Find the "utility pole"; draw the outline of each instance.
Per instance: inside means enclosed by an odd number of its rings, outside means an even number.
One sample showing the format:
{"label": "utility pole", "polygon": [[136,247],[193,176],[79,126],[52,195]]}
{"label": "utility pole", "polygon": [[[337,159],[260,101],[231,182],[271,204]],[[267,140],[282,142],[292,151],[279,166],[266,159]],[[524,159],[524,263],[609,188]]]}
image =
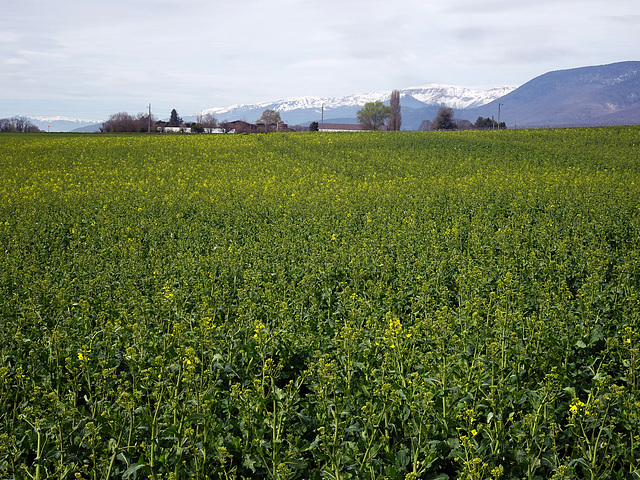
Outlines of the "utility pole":
{"label": "utility pole", "polygon": [[150,133],[151,127],[151,104],[149,103],[148,107],[149,111],[148,120],[148,133]]}
{"label": "utility pole", "polygon": [[500,129],[500,118],[501,108],[501,104],[499,101],[498,108],[499,106],[498,113],[498,129]]}

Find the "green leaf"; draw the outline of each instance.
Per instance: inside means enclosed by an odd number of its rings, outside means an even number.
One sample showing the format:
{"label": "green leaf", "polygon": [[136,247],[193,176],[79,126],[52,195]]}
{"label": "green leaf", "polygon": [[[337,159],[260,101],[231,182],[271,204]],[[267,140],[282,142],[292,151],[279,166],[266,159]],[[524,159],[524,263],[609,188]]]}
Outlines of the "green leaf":
{"label": "green leaf", "polygon": [[410,462],[410,455],[408,449],[401,449],[396,455],[395,460],[395,464],[397,468],[402,469],[406,468],[407,466]]}
{"label": "green leaf", "polygon": [[254,473],[255,473],[255,461],[251,459],[251,457],[247,454],[246,453],[243,462],[243,466],[247,467],[248,468]]}
{"label": "green leaf", "polygon": [[129,466],[127,469],[123,474],[121,478],[124,479],[128,478],[133,474],[139,470],[143,468],[147,467],[147,464],[141,463],[137,463]]}
{"label": "green leaf", "polygon": [[446,474],[442,473],[432,477],[428,477],[428,480],[449,480],[450,477]]}

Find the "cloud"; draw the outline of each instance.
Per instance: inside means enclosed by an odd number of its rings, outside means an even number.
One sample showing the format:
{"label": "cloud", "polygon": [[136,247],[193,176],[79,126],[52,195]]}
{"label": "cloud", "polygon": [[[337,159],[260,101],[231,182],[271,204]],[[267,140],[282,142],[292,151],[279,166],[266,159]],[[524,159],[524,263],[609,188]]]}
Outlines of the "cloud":
{"label": "cloud", "polygon": [[612,22],[624,24],[632,26],[636,26],[640,24],[640,15],[613,15],[611,16],[605,16],[604,18]]}
{"label": "cloud", "polygon": [[469,86],[523,83],[548,70],[627,59],[640,51],[640,39],[635,32],[640,21],[636,0],[611,0],[604,5],[600,0],[521,0],[516,2],[460,0],[453,5],[415,0],[326,0],[319,2],[295,0],[227,2],[164,0],[152,2],[67,0],[59,3],[44,2],[35,10],[30,2],[10,2],[3,5],[0,20],[0,78],[5,99],[38,98],[53,100],[82,99],[78,104],[111,105],[117,110],[150,102],[164,109],[170,106],[184,112],[237,103],[251,103],[301,95],[332,96],[372,90],[385,90],[435,82]]}
{"label": "cloud", "polygon": [[[528,48],[508,48],[503,51],[500,56],[496,58],[496,63],[507,64],[520,64],[545,63],[556,60],[569,58],[576,53],[573,49],[563,47],[551,46],[532,46]],[[541,74],[546,72],[540,72]]]}
{"label": "cloud", "polygon": [[11,58],[5,58],[2,62],[6,65],[25,65],[29,63],[25,58],[20,58],[15,57]]}

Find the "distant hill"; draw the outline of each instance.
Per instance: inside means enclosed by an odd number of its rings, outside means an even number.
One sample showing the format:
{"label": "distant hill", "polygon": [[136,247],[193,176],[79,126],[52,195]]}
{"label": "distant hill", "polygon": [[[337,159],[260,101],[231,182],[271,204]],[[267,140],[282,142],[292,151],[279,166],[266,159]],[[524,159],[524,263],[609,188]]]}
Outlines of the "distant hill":
{"label": "distant hill", "polygon": [[[88,132],[99,131],[102,122],[97,123],[97,122],[89,120],[83,120],[60,116],[56,116],[52,117],[24,117],[43,131],[58,132],[66,132],[79,131]],[[84,130],[85,127],[90,127],[90,130]],[[20,115],[16,115],[16,117],[20,117]]]}
{"label": "distant hill", "polygon": [[541,127],[546,126],[575,126],[640,124],[640,61],[630,61],[598,66],[584,67],[550,72],[535,78],[502,97],[479,107],[456,112],[456,117],[474,120],[479,116],[497,118],[499,102],[502,121],[506,122],[508,127],[519,126]]}
{"label": "distant hill", "polygon": [[91,133],[100,132],[100,128],[102,127],[102,123],[96,123],[94,124],[93,124],[71,130],[71,133]]}

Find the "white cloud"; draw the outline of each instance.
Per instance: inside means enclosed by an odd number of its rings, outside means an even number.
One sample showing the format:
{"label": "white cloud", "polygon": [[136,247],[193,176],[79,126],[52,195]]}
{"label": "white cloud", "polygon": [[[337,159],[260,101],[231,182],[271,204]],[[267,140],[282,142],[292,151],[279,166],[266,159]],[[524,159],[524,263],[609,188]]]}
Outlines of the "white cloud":
{"label": "white cloud", "polygon": [[[289,0],[229,2],[161,0],[146,2],[136,0],[41,2],[28,1],[4,3],[0,24],[0,82],[4,87],[1,96],[8,100],[24,99],[32,102],[83,105],[76,115],[100,114],[111,105],[116,112],[152,102],[162,108],[175,108],[184,113],[217,106],[274,100],[290,96],[311,95],[333,96],[372,90],[385,90],[435,82],[466,86],[520,84],[549,70],[635,59],[640,48],[636,0],[521,0],[517,2],[461,0],[452,5],[421,0],[325,0],[321,2]],[[0,111],[0,117],[16,113]]]}

